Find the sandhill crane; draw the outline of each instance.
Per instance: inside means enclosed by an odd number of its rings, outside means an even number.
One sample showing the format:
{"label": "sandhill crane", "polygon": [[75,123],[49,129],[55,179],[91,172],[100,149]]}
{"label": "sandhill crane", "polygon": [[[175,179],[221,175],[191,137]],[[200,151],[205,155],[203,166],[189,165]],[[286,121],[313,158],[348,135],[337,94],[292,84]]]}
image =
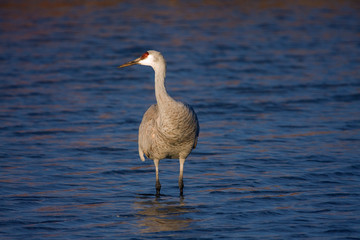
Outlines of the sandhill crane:
{"label": "sandhill crane", "polygon": [[151,105],[144,115],[139,128],[138,143],[139,154],[142,161],[145,161],[144,155],[148,158],[154,161],[156,172],[156,195],[159,196],[161,187],[159,179],[159,161],[164,158],[179,159],[180,167],[178,183],[181,197],[183,194],[183,169],[185,160],[192,150],[196,147],[199,131],[199,125],[196,113],[191,106],[175,100],[168,95],[165,86],[166,63],[161,53],[153,50],[149,50],[140,57],[118,67],[120,68],[137,64],[151,66],[155,73],[155,88],[156,104]]}

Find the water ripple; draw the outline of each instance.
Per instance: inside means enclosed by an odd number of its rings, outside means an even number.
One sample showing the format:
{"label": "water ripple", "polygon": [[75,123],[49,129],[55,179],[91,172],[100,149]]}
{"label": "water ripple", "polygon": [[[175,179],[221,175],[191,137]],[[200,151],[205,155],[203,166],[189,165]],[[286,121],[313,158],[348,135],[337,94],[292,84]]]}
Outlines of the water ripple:
{"label": "water ripple", "polygon": [[[213,1],[200,2],[178,1],[79,1],[38,1],[35,5],[30,1],[0,2],[0,103],[0,212],[0,239],[155,239],[356,239],[359,235],[360,166],[358,162],[360,134],[359,97],[359,6],[352,1],[305,1],[297,3],[282,1],[225,2]],[[155,174],[152,161],[140,162],[137,151],[137,130],[144,112],[155,102],[153,72],[150,68],[137,66],[121,71],[117,66],[138,56],[148,49],[157,49],[163,53],[167,61],[167,88],[170,95],[193,106],[198,115],[201,127],[198,145],[185,163],[185,197],[178,197],[178,160],[161,160],[160,175],[163,195],[154,197]]]}

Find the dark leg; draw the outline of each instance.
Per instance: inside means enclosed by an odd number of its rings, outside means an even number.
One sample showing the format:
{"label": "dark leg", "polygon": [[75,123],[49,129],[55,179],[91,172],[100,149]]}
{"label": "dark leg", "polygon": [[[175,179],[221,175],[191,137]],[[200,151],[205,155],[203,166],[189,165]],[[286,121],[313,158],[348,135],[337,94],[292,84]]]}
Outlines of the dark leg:
{"label": "dark leg", "polygon": [[157,158],[156,160],[155,158],[154,163],[156,170],[156,186],[155,184],[156,190],[156,196],[159,196],[160,194],[161,185],[159,179],[159,172],[158,168],[159,164],[159,160]]}
{"label": "dark leg", "polygon": [[183,179],[183,170],[185,159],[181,158],[179,160],[180,165],[179,178],[178,185],[179,183],[180,196],[183,196],[183,190],[184,186]]}

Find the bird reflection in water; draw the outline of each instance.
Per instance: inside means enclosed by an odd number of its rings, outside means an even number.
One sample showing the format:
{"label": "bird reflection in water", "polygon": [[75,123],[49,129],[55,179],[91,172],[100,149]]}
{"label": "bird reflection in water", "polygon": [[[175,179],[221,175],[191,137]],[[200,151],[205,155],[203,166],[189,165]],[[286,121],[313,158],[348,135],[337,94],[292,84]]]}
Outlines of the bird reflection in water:
{"label": "bird reflection in water", "polygon": [[171,200],[167,200],[163,198],[159,198],[151,199],[144,195],[138,197],[133,206],[137,213],[139,219],[137,222],[141,233],[150,233],[168,231],[174,231],[185,230],[195,221],[189,217],[189,213],[197,212],[195,211],[197,210],[191,207],[187,207],[182,197],[179,201]]}

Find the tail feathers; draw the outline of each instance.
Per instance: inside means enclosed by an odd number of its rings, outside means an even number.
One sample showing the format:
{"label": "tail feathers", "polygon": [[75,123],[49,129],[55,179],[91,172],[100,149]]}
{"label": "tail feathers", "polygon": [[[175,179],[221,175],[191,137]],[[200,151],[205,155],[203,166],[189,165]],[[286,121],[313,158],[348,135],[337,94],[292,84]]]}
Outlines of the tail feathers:
{"label": "tail feathers", "polygon": [[143,152],[140,148],[139,146],[139,154],[141,161],[145,161],[144,153]]}

